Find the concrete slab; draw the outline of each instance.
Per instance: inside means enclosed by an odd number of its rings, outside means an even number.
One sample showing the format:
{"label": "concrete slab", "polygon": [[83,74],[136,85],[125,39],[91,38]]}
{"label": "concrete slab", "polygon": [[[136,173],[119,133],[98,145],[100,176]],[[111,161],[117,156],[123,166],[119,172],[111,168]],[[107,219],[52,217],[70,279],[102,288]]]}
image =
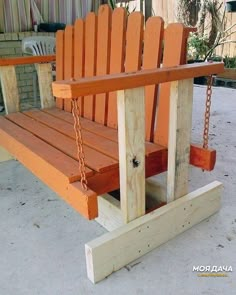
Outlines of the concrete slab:
{"label": "concrete slab", "polygon": [[[68,206],[21,165],[16,161],[11,161],[0,164],[0,295],[37,295],[112,294],[119,295],[127,294],[131,295],[152,294],[194,294],[236,294],[236,146],[236,89],[214,88],[210,134],[210,146],[215,147],[218,152],[217,164],[215,170],[210,173],[201,171],[197,169],[191,169],[190,186],[192,190],[215,180],[223,181],[224,187],[221,212],[217,214],[131,264],[109,277],[101,283],[94,285],[87,279],[84,252],[84,244],[92,239],[101,235],[105,230],[95,222],[88,222]],[[195,87],[193,141],[201,143],[204,113],[205,87]],[[194,266],[232,266],[233,270],[227,277],[214,278],[210,277],[198,277],[196,272],[192,271]]]}

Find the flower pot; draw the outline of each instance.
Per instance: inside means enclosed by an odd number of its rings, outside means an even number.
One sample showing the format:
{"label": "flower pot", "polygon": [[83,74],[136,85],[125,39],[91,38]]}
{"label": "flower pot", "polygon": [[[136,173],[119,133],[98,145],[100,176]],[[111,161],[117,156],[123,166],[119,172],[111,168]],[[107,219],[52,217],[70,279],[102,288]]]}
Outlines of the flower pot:
{"label": "flower pot", "polygon": [[236,1],[227,1],[226,4],[226,11],[229,12],[236,12]]}

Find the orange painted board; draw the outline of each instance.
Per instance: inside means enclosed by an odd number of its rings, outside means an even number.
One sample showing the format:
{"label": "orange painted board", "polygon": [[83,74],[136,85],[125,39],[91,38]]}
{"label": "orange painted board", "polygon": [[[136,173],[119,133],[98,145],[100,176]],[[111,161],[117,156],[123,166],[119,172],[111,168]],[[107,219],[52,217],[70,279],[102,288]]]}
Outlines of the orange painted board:
{"label": "orange painted board", "polygon": [[145,70],[141,70],[137,72],[116,74],[98,77],[80,79],[76,81],[59,81],[53,82],[53,91],[54,95],[63,97],[67,99],[83,95],[103,93],[103,92],[119,90],[126,89],[130,89],[150,85],[186,79],[207,75],[219,73],[224,71],[224,63],[212,62],[214,63],[197,63],[172,67],[168,67],[157,69]]}
{"label": "orange painted board", "polygon": [[[116,8],[112,14],[112,18],[111,41],[110,64],[109,73],[114,74],[124,72],[125,54],[125,48],[126,26],[126,22],[127,16],[125,8]],[[117,121],[118,123],[117,114],[117,96],[116,92],[109,92],[108,103],[108,107],[107,126],[117,129]]]}
{"label": "orange painted board", "polygon": [[[97,47],[96,49],[97,35],[97,16],[93,13],[91,12],[87,14],[85,21],[85,73],[85,77],[91,77],[95,76],[96,70],[96,53]],[[83,116],[91,120],[95,119],[94,118],[95,112],[95,97],[94,95],[90,95],[90,93],[86,93],[89,94],[84,99],[84,103]]]}
{"label": "orange painted board", "polygon": [[[61,30],[56,33],[56,80],[63,80],[64,78],[64,31]],[[64,109],[64,101],[62,98],[58,97],[56,99],[56,104],[57,108]]]}
{"label": "orange painted board", "polygon": [[45,55],[43,56],[35,56],[23,57],[5,58],[0,58],[0,66],[21,65],[28,64],[42,63],[45,63],[52,62],[56,60],[56,56],[54,55]]}
{"label": "orange painted board", "polygon": [[[75,23],[74,30],[74,78],[77,79],[83,77],[84,77],[84,73],[85,55],[85,25],[83,20],[82,19],[78,19]],[[78,100],[78,105],[82,116],[83,114],[83,97],[79,97]]]}
{"label": "orange painted board", "polygon": [[190,150],[190,163],[196,167],[202,168],[203,169],[207,171],[211,171],[214,169],[216,161],[216,150],[212,149],[203,149],[200,145],[192,144]]}
{"label": "orange painted board", "polygon": [[[73,26],[69,25],[67,25],[64,34],[64,46],[65,50],[64,59],[64,79],[72,79],[74,76],[74,30]],[[72,105],[71,100],[65,100],[64,103],[64,110],[68,112],[71,112],[72,108]]]}
{"label": "orange painted board", "polygon": [[[110,26],[111,20],[111,8],[107,5],[101,5],[98,11],[98,16],[97,43],[97,47],[96,70],[96,76],[104,75],[109,73],[110,58],[110,54],[111,24]],[[96,95],[95,100],[95,121],[104,125],[107,121],[108,93],[105,93]]]}
{"label": "orange painted board", "polygon": [[29,161],[28,154],[29,154],[31,160],[34,154],[35,158],[33,160],[32,165],[37,165],[39,162],[44,165],[45,169],[44,173],[46,177],[50,176],[51,172],[54,175],[61,175],[65,182],[72,182],[80,179],[80,175],[78,167],[78,162],[59,151],[20,127],[3,117],[0,117],[0,144],[5,148],[12,154],[18,158],[19,156],[23,161],[23,163],[26,167]]}
{"label": "orange painted board", "polygon": [[[54,147],[76,160],[77,158],[77,150],[75,140],[72,139],[30,118],[21,113],[13,113],[9,115],[8,114],[7,118],[18,125],[27,130]],[[106,171],[118,167],[118,162],[111,158],[102,154],[84,144],[85,162],[86,166],[95,171],[100,172]]]}
{"label": "orange painted board", "polygon": [[[41,180],[63,198],[71,206],[85,217],[89,219],[93,219],[97,217],[98,213],[97,200],[97,194],[89,188],[88,192],[83,190],[80,183],[75,180],[78,179],[78,163],[74,160],[50,146],[36,137],[9,121],[4,117],[0,117],[0,144],[13,155],[26,167]],[[69,181],[76,181],[73,183],[69,183]]]}
{"label": "orange painted board", "polygon": [[[118,144],[115,142],[100,136],[87,130],[83,128],[82,131],[83,142],[88,146],[114,159],[118,160],[119,156],[118,155]],[[75,141],[75,133],[73,125],[58,118],[54,117],[49,114],[45,112],[37,111],[28,111],[23,113],[24,114],[53,129],[71,138]]]}
{"label": "orange painted board", "polygon": [[[162,51],[162,45],[164,29],[164,20],[160,17],[152,17],[147,20],[145,29],[144,38],[143,61],[142,69],[151,69],[160,67]],[[157,105],[158,85],[151,85],[145,87],[145,107],[146,129],[146,140],[153,141],[154,133],[154,129],[156,110]]]}

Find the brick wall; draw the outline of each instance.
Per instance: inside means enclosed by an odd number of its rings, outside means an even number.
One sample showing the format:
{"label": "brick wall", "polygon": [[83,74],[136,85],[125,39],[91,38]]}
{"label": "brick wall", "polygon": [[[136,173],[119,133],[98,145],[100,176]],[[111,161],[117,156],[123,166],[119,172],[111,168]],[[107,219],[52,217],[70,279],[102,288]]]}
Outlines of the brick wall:
{"label": "brick wall", "polygon": [[[14,33],[0,34],[0,58],[8,57],[6,58],[15,57],[23,56],[21,48],[22,39],[26,37],[39,35],[42,36],[54,36],[54,33],[48,33],[22,32],[20,33]],[[35,71],[35,65],[27,65],[25,66],[17,66],[16,69],[18,85],[19,93],[21,102],[24,101],[28,101],[33,100],[33,74]],[[2,92],[0,87],[0,105],[2,101]]]}

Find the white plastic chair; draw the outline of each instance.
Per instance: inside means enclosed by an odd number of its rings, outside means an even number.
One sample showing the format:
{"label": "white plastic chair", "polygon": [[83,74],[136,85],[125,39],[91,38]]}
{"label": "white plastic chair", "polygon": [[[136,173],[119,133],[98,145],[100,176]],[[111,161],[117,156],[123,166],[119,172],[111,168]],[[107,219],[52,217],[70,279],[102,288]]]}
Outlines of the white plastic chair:
{"label": "white plastic chair", "polygon": [[[22,40],[22,52],[25,54],[37,56],[42,55],[46,55],[55,54],[56,45],[56,41],[55,37],[47,36],[33,36],[31,37],[27,37]],[[34,104],[36,107],[37,97],[37,72],[35,72],[33,76],[33,84],[34,100]],[[53,71],[53,76],[55,76],[55,71]]]}

